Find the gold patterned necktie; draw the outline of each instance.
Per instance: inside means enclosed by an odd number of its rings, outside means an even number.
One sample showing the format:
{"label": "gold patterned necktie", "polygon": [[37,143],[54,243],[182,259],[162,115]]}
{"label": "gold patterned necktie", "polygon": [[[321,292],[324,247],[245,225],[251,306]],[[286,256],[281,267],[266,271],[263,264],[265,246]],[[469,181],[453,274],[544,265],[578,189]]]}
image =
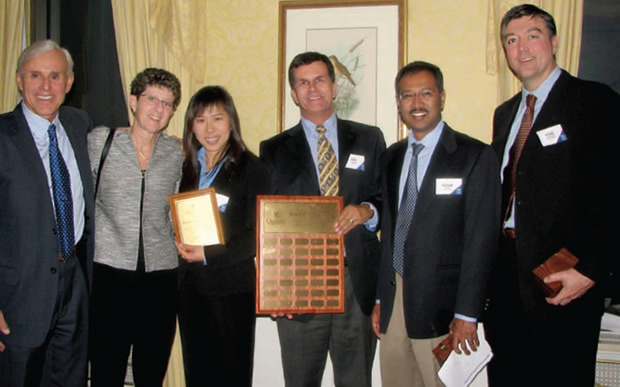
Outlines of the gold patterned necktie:
{"label": "gold patterned necktie", "polygon": [[339,176],[338,165],[336,155],[329,141],[325,136],[326,128],[322,125],[316,126],[316,129],[319,134],[318,143],[318,157],[319,175],[321,195],[326,196],[337,196],[339,189]]}

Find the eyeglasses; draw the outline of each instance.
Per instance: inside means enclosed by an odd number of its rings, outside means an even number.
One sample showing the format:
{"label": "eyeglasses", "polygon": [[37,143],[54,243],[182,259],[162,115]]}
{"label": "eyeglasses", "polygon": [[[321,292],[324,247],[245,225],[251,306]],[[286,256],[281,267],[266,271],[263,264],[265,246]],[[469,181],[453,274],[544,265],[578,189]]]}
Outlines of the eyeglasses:
{"label": "eyeglasses", "polygon": [[401,101],[410,102],[414,100],[415,98],[419,98],[424,101],[428,101],[436,95],[435,91],[431,89],[424,89],[418,92],[408,91],[403,92],[398,96]]}
{"label": "eyeglasses", "polygon": [[167,101],[161,100],[154,96],[145,94],[141,94],[140,96],[142,97],[146,97],[146,99],[149,104],[150,105],[154,107],[158,105],[159,104],[161,104],[164,109],[169,110],[171,110],[175,107],[172,103]]}

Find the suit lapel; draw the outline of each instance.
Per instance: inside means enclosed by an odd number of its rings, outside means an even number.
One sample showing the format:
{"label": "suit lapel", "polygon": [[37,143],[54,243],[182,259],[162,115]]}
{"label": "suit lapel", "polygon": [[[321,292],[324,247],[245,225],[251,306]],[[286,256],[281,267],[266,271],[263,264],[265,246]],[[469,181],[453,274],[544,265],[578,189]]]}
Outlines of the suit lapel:
{"label": "suit lapel", "polygon": [[511,99],[507,113],[502,117],[496,117],[496,121],[501,122],[501,127],[494,128],[495,132],[493,138],[492,146],[495,150],[500,160],[502,160],[508,138],[512,124],[516,116],[521,99],[521,92]]}
{"label": "suit lapel", "polygon": [[391,219],[393,228],[395,226],[399,205],[399,194],[400,176],[401,176],[404,159],[407,149],[408,142],[405,138],[397,143],[392,153],[391,152],[392,157],[388,160],[386,168],[387,172],[386,183],[387,181],[387,194],[390,205],[390,213],[393,214]]}
{"label": "suit lapel", "polygon": [[94,195],[94,189],[92,183],[92,173],[90,170],[90,164],[87,149],[86,137],[80,138],[75,128],[75,118],[71,115],[66,113],[65,109],[61,107],[59,114],[59,118],[70,141],[76,160],[80,174],[84,191],[85,198],[88,198]]}
{"label": "suit lapel", "polygon": [[538,137],[534,134],[540,130],[556,124],[560,124],[560,118],[565,116],[564,110],[566,98],[566,88],[571,78],[569,74],[562,70],[562,73],[550,91],[536,119],[533,124],[528,140],[529,141],[532,136]]}
{"label": "suit lapel", "polygon": [[432,155],[419,191],[415,210],[413,223],[415,219],[423,215],[423,214],[433,201],[435,194],[435,181],[442,166],[446,164],[446,160],[457,148],[454,132],[446,123],[443,131]]}
{"label": "suit lapel", "polygon": [[14,111],[14,124],[13,128],[15,136],[15,144],[18,151],[24,161],[24,166],[30,171],[29,175],[33,177],[42,190],[43,190],[49,194],[48,178],[35,142],[29,127],[22,111],[21,104],[18,104]]}
{"label": "suit lapel", "polygon": [[289,138],[285,141],[290,155],[289,159],[295,171],[298,171],[306,174],[306,177],[300,181],[311,182],[315,191],[320,192],[318,177],[316,176],[315,163],[312,156],[306,136],[300,123],[289,130],[288,129]]}

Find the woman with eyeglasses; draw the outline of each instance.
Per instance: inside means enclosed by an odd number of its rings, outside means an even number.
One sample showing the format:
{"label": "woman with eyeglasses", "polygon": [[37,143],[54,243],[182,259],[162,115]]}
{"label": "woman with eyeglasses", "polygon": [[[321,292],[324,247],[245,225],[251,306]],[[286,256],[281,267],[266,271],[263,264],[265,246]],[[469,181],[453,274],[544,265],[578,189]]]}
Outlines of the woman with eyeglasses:
{"label": "woman with eyeglasses", "polygon": [[178,259],[169,212],[168,196],[177,192],[181,178],[183,155],[179,141],[163,133],[181,100],[181,88],[178,78],[164,69],[148,68],[136,75],[132,82],[129,103],[133,116],[131,127],[115,130],[102,126],[95,128],[89,135],[89,153],[96,187],[95,232],[96,245],[91,304],[90,352],[91,370],[91,386],[123,387],[129,354],[132,347],[133,378],[136,386],[161,386],[165,375],[176,328]]}
{"label": "woman with eyeglasses", "polygon": [[269,176],[261,161],[245,147],[242,139],[239,118],[232,98],[226,90],[219,86],[207,86],[198,91],[192,98],[187,108],[183,140],[185,156],[180,192],[211,187],[215,189],[225,243],[221,245],[204,246],[176,245],[180,256],[179,323],[182,344],[187,387],[218,386],[252,386],[255,325],[255,298],[256,276],[255,260],[256,238],[256,196],[269,193]]}

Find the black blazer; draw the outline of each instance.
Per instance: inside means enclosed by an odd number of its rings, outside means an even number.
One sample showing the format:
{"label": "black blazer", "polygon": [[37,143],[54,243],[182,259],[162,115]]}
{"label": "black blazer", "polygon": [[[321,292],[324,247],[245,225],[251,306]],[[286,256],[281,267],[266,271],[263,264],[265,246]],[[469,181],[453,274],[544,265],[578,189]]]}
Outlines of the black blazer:
{"label": "black blazer", "polygon": [[[552,313],[559,308],[547,305],[542,292],[535,284],[531,271],[564,246],[580,259],[575,269],[598,283],[606,279],[608,272],[607,259],[617,257],[617,249],[612,249],[612,229],[617,229],[617,193],[615,189],[615,169],[618,165],[618,132],[620,128],[620,96],[602,84],[580,80],[563,71],[551,90],[534,123],[523,149],[517,169],[516,195],[516,241],[521,298],[528,312],[533,314]],[[496,109],[493,122],[494,131],[492,144],[501,162],[510,128],[522,97],[519,93]],[[542,130],[560,124],[567,140],[553,145],[543,146],[537,133]],[[576,308],[581,304],[595,302],[602,312],[599,285],[568,306]],[[502,214],[507,205],[504,199]]]}
{"label": "black blazer", "polygon": [[[269,179],[267,172],[261,161],[246,150],[241,156],[239,161],[232,163],[231,173],[223,167],[212,184],[216,193],[227,196],[229,200],[224,212],[219,212],[225,241],[225,245],[205,246],[206,266],[201,262],[191,263],[181,260],[179,267],[181,286],[192,286],[205,295],[212,296],[217,296],[256,291],[256,271],[254,258],[256,249],[256,196],[270,193]],[[198,189],[198,181],[194,188]]]}
{"label": "black blazer", "polygon": [[[496,247],[499,223],[500,189],[497,160],[490,146],[453,130],[446,124],[432,156],[420,188],[415,211],[405,245],[404,260],[403,291],[406,326],[409,337],[417,339],[436,337],[447,333],[455,313],[477,318],[481,313],[486,295],[486,285]],[[381,305],[381,331],[386,332],[393,308],[395,293],[395,272],[393,268],[393,239],[398,211],[399,183],[404,158],[408,143],[406,138],[392,145],[386,152],[383,162],[382,194],[383,198],[382,225],[382,254],[378,292]],[[462,178],[462,193],[457,195],[440,195],[436,193],[436,181],[441,178]]]}
{"label": "black blazer", "polygon": [[[0,341],[21,346],[34,347],[43,343],[49,330],[56,303],[58,284],[58,254],[55,217],[46,173],[35,143],[19,104],[12,112],[0,115],[0,309],[11,329],[11,334],[5,337],[0,332]],[[87,132],[91,126],[90,119],[85,112],[69,107],[61,107],[59,117],[71,143],[78,165],[84,190],[85,210],[85,227],[83,237],[77,253],[90,284],[92,271],[94,225],[93,186],[87,149]]]}
{"label": "black blazer", "polygon": [[[380,157],[385,148],[385,144],[381,129],[354,122],[338,119],[339,169],[339,191],[345,205],[371,202],[380,211],[380,171],[379,167]],[[273,195],[305,195],[320,196],[320,190],[314,162],[301,123],[292,128],[260,143],[260,157],[265,162],[271,177]],[[372,311],[374,304],[378,264],[380,249],[376,233],[368,231],[364,226],[360,225],[346,234],[344,239],[347,267],[351,276],[355,296],[363,311],[369,315]],[[350,169],[345,167],[351,154],[365,156],[365,166],[363,171]]]}

